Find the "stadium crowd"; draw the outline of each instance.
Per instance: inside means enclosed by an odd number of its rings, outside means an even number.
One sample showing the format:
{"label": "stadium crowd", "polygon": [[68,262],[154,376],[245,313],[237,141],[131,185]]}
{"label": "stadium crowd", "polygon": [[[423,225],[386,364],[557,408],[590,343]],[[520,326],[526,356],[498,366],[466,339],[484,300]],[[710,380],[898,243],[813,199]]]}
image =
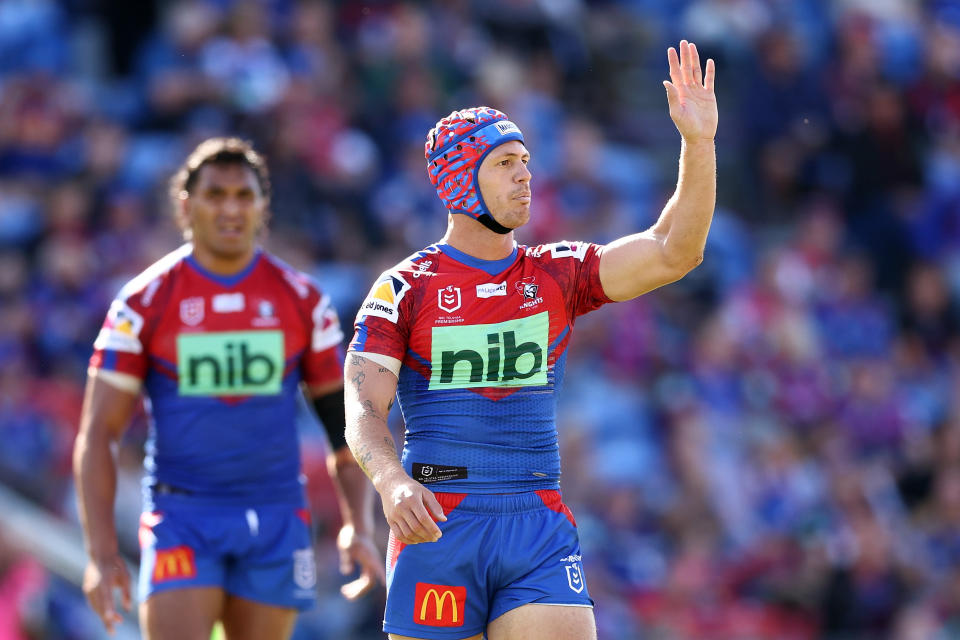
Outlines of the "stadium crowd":
{"label": "stadium crowd", "polygon": [[[166,180],[191,147],[208,135],[240,134],[266,154],[275,184],[268,248],[319,278],[348,326],[376,273],[443,234],[445,215],[424,170],[425,131],[454,107],[484,103],[504,110],[522,128],[533,156],[533,216],[519,238],[529,244],[570,238],[602,242],[650,225],[671,190],[678,144],[661,87],[667,46],[687,37],[717,61],[720,110],[718,207],[703,264],[682,282],[580,319],[571,349],[560,413],[564,495],[577,517],[601,639],[943,639],[960,637],[960,205],[960,6],[952,0],[591,0],[311,1],[280,0],[102,3],[80,0],[7,0],[0,13],[0,480],[65,519],[76,518],[69,467],[87,361],[104,312],[120,285],[180,242],[167,205]],[[95,638],[98,623],[75,590],[4,543],[0,518],[0,637]],[[324,436],[304,417],[304,456],[318,523],[321,602],[299,625],[296,637],[378,639],[382,596],[347,606],[336,590],[336,503],[323,479]],[[144,424],[139,424],[121,453],[120,528],[127,522],[127,550],[134,554]]]}

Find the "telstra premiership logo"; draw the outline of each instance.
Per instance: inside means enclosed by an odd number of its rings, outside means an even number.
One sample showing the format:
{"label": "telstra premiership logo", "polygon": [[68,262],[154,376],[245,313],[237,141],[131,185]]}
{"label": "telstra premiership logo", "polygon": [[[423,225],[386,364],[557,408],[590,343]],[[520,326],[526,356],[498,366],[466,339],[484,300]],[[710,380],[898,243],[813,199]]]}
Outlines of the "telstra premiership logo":
{"label": "telstra premiership logo", "polygon": [[418,624],[439,627],[457,627],[464,625],[464,613],[467,591],[465,586],[438,585],[428,583],[416,582],[414,610],[414,622]]}
{"label": "telstra premiership logo", "polygon": [[434,327],[432,331],[432,367],[430,376],[429,389],[533,386],[547,385],[547,362],[549,323],[549,315],[546,311],[536,315],[500,323],[444,327]]}

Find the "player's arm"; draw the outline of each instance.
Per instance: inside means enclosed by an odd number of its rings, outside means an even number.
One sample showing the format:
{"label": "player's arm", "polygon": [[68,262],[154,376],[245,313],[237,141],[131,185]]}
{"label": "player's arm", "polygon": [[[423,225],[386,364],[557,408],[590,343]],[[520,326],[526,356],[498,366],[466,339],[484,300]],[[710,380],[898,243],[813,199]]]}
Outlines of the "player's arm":
{"label": "player's arm", "polygon": [[115,372],[92,369],[87,381],[82,409],[80,425],[73,452],[74,473],[80,519],[89,560],[84,573],[83,589],[92,607],[100,617],[109,633],[121,618],[114,606],[114,589],[120,589],[123,606],[129,611],[131,604],[130,578],[119,551],[114,516],[114,507],[117,481],[116,448],[136,409],[139,395],[139,381],[134,377]]}
{"label": "player's arm", "polygon": [[432,492],[414,480],[404,471],[397,454],[393,438],[388,428],[387,417],[395,396],[398,380],[396,373],[383,363],[375,362],[359,352],[349,352],[346,358],[345,375],[346,440],[360,466],[369,478],[380,495],[386,520],[396,538],[406,544],[436,541],[442,535],[435,521],[445,521],[446,517]]}
{"label": "player's arm", "polygon": [[341,593],[349,599],[355,599],[370,590],[377,581],[385,582],[383,561],[373,541],[373,491],[370,483],[354,458],[345,440],[344,393],[342,381],[337,380],[328,383],[308,386],[307,390],[315,410],[327,432],[330,448],[325,463],[335,489],[343,523],[337,537],[337,545],[340,555],[340,571],[345,575],[352,572],[355,565],[359,565],[361,574],[357,579],[341,587]]}
{"label": "player's arm", "polygon": [[679,55],[672,47],[667,51],[671,81],[663,81],[667,92],[670,115],[682,137],[678,182],[675,192],[665,206],[656,223],[644,232],[624,237],[614,241],[604,247],[599,266],[600,281],[607,296],[614,300],[627,300],[679,279],[701,263],[716,200],[716,157],[714,145],[718,116],[714,87],[715,66],[712,60],[707,61],[705,75],[702,71],[696,46],[681,40]]}

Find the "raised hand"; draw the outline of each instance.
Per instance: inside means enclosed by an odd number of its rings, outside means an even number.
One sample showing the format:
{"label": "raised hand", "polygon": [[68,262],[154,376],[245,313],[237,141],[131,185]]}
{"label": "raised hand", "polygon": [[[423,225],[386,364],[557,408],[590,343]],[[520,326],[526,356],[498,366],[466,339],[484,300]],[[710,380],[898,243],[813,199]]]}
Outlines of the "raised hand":
{"label": "raised hand", "polygon": [[707,60],[705,72],[702,71],[698,52],[695,44],[682,40],[679,46],[679,54],[672,46],[668,50],[668,58],[670,81],[663,82],[667,92],[670,116],[684,140],[690,142],[705,140],[713,140],[716,134],[718,122],[718,114],[716,98],[714,91],[715,65],[712,59]]}

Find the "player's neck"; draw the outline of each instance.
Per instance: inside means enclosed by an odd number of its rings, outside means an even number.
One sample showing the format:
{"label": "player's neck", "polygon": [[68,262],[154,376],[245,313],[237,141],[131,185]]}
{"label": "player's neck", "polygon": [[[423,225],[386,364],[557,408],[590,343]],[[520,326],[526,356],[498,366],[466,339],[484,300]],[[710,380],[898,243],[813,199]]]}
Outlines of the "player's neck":
{"label": "player's neck", "polygon": [[499,260],[507,257],[512,253],[514,246],[514,233],[500,234],[493,232],[474,219],[459,214],[450,216],[447,231],[441,241],[470,256],[484,260]]}
{"label": "player's neck", "polygon": [[192,255],[198,264],[207,271],[214,274],[228,276],[236,274],[240,272],[250,264],[256,252],[256,247],[251,247],[249,251],[235,256],[226,256],[212,252],[208,249],[194,244]]}

